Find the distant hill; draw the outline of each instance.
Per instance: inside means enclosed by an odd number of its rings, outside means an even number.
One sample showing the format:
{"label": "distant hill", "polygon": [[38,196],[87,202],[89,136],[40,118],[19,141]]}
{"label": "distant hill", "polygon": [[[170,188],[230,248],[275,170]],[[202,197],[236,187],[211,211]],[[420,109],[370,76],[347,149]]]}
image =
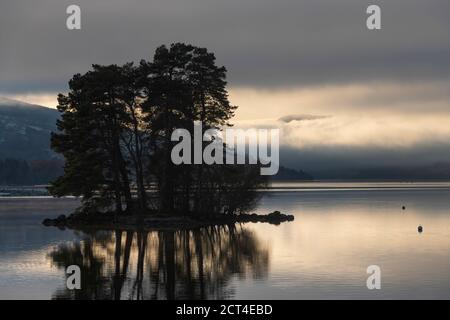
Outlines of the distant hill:
{"label": "distant hill", "polygon": [[398,167],[383,167],[371,168],[359,170],[353,178],[359,180],[407,180],[414,181],[421,180],[419,181],[428,180],[443,180],[447,181],[450,180],[450,163],[441,162],[443,163],[437,163],[430,165],[418,166],[410,167],[412,166]]}
{"label": "distant hill", "polygon": [[0,159],[5,159],[9,158],[27,160],[41,160],[54,158],[56,155],[50,148],[50,133],[56,130],[56,122],[60,115],[57,110],[0,97]]}
{"label": "distant hill", "polygon": [[308,180],[310,181],[315,179],[309,174],[301,170],[297,170],[288,168],[282,166],[281,165],[277,174],[271,177],[272,182],[273,181],[290,181],[297,180],[295,181],[302,180]]}

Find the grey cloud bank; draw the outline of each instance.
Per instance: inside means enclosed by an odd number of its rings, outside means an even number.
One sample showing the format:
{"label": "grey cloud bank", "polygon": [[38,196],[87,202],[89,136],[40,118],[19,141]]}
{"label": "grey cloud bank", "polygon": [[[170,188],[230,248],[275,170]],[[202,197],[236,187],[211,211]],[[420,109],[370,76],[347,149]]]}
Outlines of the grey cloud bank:
{"label": "grey cloud bank", "polygon": [[[225,1],[197,0],[2,0],[0,4],[0,95],[51,94],[66,90],[67,82],[73,74],[86,72],[93,63],[106,64],[151,59],[156,46],[176,42],[186,42],[205,47],[216,53],[218,63],[228,68],[228,82],[244,103],[232,101],[248,111],[245,118],[253,128],[300,124],[305,132],[293,137],[293,141],[311,140],[310,145],[298,147],[286,144],[281,151],[281,164],[306,170],[319,176],[330,177],[337,172],[364,167],[409,165],[422,166],[450,159],[449,145],[450,133],[442,129],[449,126],[450,94],[450,1],[446,0],[338,0],[229,0]],[[413,141],[403,148],[383,147],[378,144],[348,145],[344,143],[324,146],[322,136],[352,140],[354,134],[368,141],[396,142],[407,138]],[[375,3],[382,8],[382,31],[369,31],[366,27],[366,7]],[[66,7],[72,4],[80,5],[82,12],[82,30],[69,32],[66,27]],[[370,120],[360,124],[347,121],[338,122],[340,113],[345,115],[362,114]],[[236,90],[255,89],[255,96],[238,95]],[[384,123],[388,116],[395,116],[388,128]],[[273,119],[258,124],[254,117]],[[421,114],[411,119],[402,119],[402,115]],[[418,125],[421,115],[428,116],[427,120]],[[373,123],[380,123],[370,132]],[[299,132],[295,125],[291,130]],[[414,131],[419,126],[423,131]]]}
{"label": "grey cloud bank", "polygon": [[403,179],[408,180],[417,178],[436,179],[450,179],[450,143],[439,143],[431,140],[429,143],[416,145],[412,147],[402,148],[362,147],[349,146],[345,147],[338,147],[330,146],[298,149],[287,147],[280,148],[280,164],[292,168],[304,170],[312,175],[317,179]]}
{"label": "grey cloud bank", "polygon": [[365,25],[365,8],[374,1],[344,0],[339,1],[323,0],[310,1],[288,0],[273,1],[265,0],[241,0],[217,1],[195,0],[139,0],[123,1],[79,0],[75,2],[82,8],[82,31],[70,31],[65,28],[66,8],[73,1],[43,0],[2,1],[0,5],[0,92],[60,91],[65,89],[67,80],[75,73],[86,71],[92,63],[119,63],[149,59],[157,45],[180,41],[207,47],[216,53],[219,62],[228,68],[230,84],[234,86],[269,87],[305,86],[389,79],[393,81],[450,79],[450,44],[448,40],[450,25],[450,2],[442,0],[415,0],[375,1],[382,9],[382,31],[368,31]]}
{"label": "grey cloud bank", "polygon": [[304,121],[322,119],[326,118],[329,116],[313,115],[286,115],[288,116],[284,116],[277,120],[287,123],[289,123],[293,121]]}

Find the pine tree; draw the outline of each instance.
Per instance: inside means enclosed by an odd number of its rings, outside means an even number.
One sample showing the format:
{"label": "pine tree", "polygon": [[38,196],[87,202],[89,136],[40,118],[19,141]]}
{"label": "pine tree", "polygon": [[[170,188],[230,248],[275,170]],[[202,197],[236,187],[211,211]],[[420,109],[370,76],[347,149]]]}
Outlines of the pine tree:
{"label": "pine tree", "polygon": [[[240,166],[174,165],[171,159],[171,150],[175,143],[170,140],[174,129],[185,128],[193,134],[195,121],[201,121],[204,130],[229,126],[236,108],[230,104],[226,87],[226,69],[216,65],[215,55],[205,49],[177,42],[169,47],[164,46],[158,47],[152,61],[142,61],[138,66],[128,63],[122,66],[112,65],[106,66],[94,65],[92,70],[83,75],[77,73],[69,82],[70,92],[66,95],[59,95],[58,109],[62,115],[57,124],[58,132],[52,134],[52,148],[65,157],[64,174],[53,183],[49,189],[54,196],[76,195],[82,197],[86,206],[92,204],[100,208],[114,207],[115,212],[140,213],[149,212],[150,205],[147,193],[150,185],[156,178],[160,212],[169,213],[201,214],[222,212],[235,213],[244,207],[238,202],[239,196],[249,202],[256,195],[250,190],[261,183],[260,177],[255,175],[256,169]],[[135,188],[137,196],[131,194]]]}
{"label": "pine tree", "polygon": [[62,114],[62,118],[58,122],[59,133],[52,134],[52,147],[66,158],[65,174],[56,181],[50,188],[50,192],[57,196],[69,194],[80,195],[86,200],[94,198],[100,194],[104,197],[114,199],[115,208],[118,213],[122,212],[122,198],[124,196],[128,210],[132,210],[133,204],[127,167],[122,151],[120,139],[123,129],[125,110],[119,99],[122,85],[121,69],[117,65],[105,66],[94,65],[92,70],[83,75],[76,74],[69,83],[70,91],[67,96],[60,95],[58,109]]}

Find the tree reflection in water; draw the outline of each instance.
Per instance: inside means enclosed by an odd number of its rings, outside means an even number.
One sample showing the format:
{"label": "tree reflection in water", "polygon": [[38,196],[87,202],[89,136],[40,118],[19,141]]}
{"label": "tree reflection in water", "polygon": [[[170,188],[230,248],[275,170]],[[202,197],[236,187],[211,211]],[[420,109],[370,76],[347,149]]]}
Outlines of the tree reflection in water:
{"label": "tree reflection in water", "polygon": [[225,299],[234,296],[230,281],[234,276],[240,279],[251,277],[258,279],[267,277],[269,258],[268,250],[262,247],[253,232],[240,225],[208,227],[196,230],[142,232],[124,231],[104,231],[92,233],[83,233],[83,240],[61,245],[48,255],[54,265],[64,270],[70,265],[79,265],[82,277],[81,290],[69,290],[63,287],[55,292],[54,299]]}

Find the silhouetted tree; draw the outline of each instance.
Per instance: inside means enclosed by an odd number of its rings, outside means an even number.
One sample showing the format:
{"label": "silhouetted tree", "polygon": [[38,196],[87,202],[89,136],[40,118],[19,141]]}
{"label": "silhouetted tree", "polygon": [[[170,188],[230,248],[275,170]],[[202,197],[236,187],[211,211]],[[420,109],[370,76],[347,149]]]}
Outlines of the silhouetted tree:
{"label": "silhouetted tree", "polygon": [[177,194],[184,193],[183,200],[180,205],[183,211],[190,211],[189,201],[192,195],[194,199],[194,209],[201,201],[202,186],[204,181],[203,172],[203,166],[199,165],[194,168],[189,165],[175,168],[170,159],[170,151],[173,144],[170,140],[170,136],[174,129],[179,128],[187,129],[193,134],[195,121],[201,121],[204,130],[226,126],[234,114],[236,107],[230,104],[226,87],[226,68],[216,66],[214,54],[207,51],[206,49],[180,43],[175,43],[168,48],[164,46],[159,47],[156,51],[153,62],[140,62],[146,79],[144,83],[147,100],[144,106],[151,120],[156,152],[155,156],[159,165],[155,166],[155,172],[158,179],[161,198],[161,210],[170,212],[177,207],[175,196]]}
{"label": "silhouetted tree", "polygon": [[94,65],[93,70],[83,75],[75,75],[69,84],[71,90],[67,96],[60,95],[58,109],[63,114],[57,125],[60,132],[52,134],[52,148],[58,152],[63,154],[66,160],[65,174],[54,183],[50,189],[51,193],[58,196],[67,194],[82,195],[85,201],[98,198],[102,200],[106,198],[114,200],[116,212],[123,212],[122,199],[124,197],[128,211],[133,208],[129,174],[123,151],[121,138],[123,137],[127,123],[127,111],[123,100],[128,94],[122,68],[115,65],[107,66]]}
{"label": "silhouetted tree", "polygon": [[[265,183],[264,179],[253,173],[259,170],[259,166],[199,165],[174,165],[171,160],[171,151],[176,142],[170,141],[173,130],[181,128],[187,129],[193,135],[195,122],[200,121],[204,130],[219,129],[229,125],[236,108],[230,104],[226,87],[226,68],[216,66],[214,54],[202,48],[176,42],[169,47],[164,46],[158,47],[151,62],[142,60],[138,67],[130,63],[121,66],[114,65],[106,66],[94,65],[92,70],[83,75],[77,74],[69,83],[70,91],[68,95],[59,95],[59,111],[63,114],[58,123],[59,132],[52,134],[52,148],[66,158],[64,175],[57,179],[49,190],[54,196],[74,195],[83,197],[85,207],[114,207],[116,213],[121,213],[126,206],[126,212],[147,212],[150,206],[148,192],[154,181],[158,195],[156,207],[164,213],[180,213],[198,215],[226,213],[235,214],[249,208],[239,205],[245,202],[233,201],[237,194],[247,201],[256,196],[254,189]],[[135,189],[137,196],[132,197]]]}

